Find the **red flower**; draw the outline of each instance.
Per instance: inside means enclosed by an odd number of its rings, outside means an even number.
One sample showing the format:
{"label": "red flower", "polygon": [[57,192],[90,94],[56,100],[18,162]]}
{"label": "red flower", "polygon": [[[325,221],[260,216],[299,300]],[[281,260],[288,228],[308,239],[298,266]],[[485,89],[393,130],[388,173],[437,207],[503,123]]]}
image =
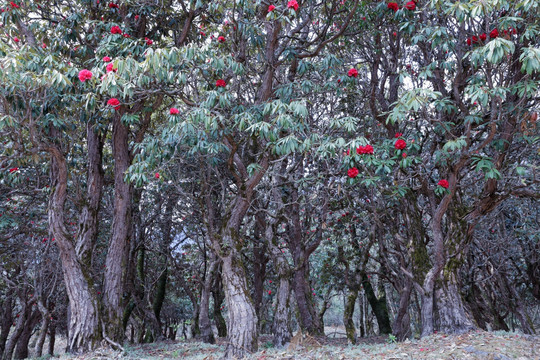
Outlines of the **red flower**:
{"label": "red flower", "polygon": [[150,38],[145,37],[145,41],[148,46],[149,44],[149,46],[153,44],[153,40],[149,39]]}
{"label": "red flower", "polygon": [[226,83],[225,80],[221,79],[218,79],[216,82],[216,87],[226,87]]}
{"label": "red flower", "polygon": [[268,294],[271,295],[271,290],[268,290]]}
{"label": "red flower", "polygon": [[119,8],[119,6],[117,4],[113,3],[109,3],[109,8]]}
{"label": "red flower", "polygon": [[398,133],[395,134],[395,138],[399,138],[399,137],[403,136],[403,134],[398,132]]}
{"label": "red flower", "polygon": [[472,39],[471,38],[467,38],[467,45],[471,46],[472,44]]}
{"label": "red flower", "polygon": [[111,29],[111,33],[114,34],[122,34],[122,31],[120,27],[118,26],[113,26]]}
{"label": "red flower", "polygon": [[158,173],[159,172],[155,173],[155,178],[158,179],[160,178],[160,174]]}
{"label": "red flower", "polygon": [[449,182],[445,179],[443,179],[438,182],[438,185],[446,189],[449,187]]}
{"label": "red flower", "polygon": [[492,38],[493,39],[498,37],[499,35],[499,33],[497,29],[493,29],[490,33],[489,35],[491,39]]}
{"label": "red flower", "polygon": [[12,173],[17,171],[20,169],[17,167],[15,167],[8,170],[10,171],[8,172]]}
{"label": "red flower", "polygon": [[397,32],[394,31],[393,34],[394,37],[397,37]]}
{"label": "red flower", "polygon": [[179,110],[178,109],[173,107],[174,108],[170,108],[170,113],[171,115],[175,115],[179,114]]}
{"label": "red flower", "polygon": [[288,8],[292,8],[296,11],[297,11],[299,6],[296,0],[290,0],[289,2],[288,0],[287,6]]}
{"label": "red flower", "polygon": [[17,38],[19,37],[14,37],[13,39],[17,44],[20,40]]}
{"label": "red flower", "polygon": [[374,148],[370,145],[369,144],[365,146],[359,146],[356,150],[357,154],[373,154],[374,150]]}
{"label": "red flower", "polygon": [[399,139],[395,142],[394,146],[396,149],[401,150],[405,149],[407,145],[404,139]]}
{"label": "red flower", "polygon": [[275,6],[273,5],[269,5],[268,10],[268,12],[272,12],[275,8]]}
{"label": "red flower", "polygon": [[416,6],[416,5],[414,1],[410,1],[406,3],[405,8],[411,11],[415,10]]}
{"label": "red flower", "polygon": [[130,38],[130,35],[126,33],[127,34],[123,34],[123,37],[128,38]]}
{"label": "red flower", "polygon": [[357,69],[353,68],[351,68],[348,72],[348,76],[351,77],[355,77],[355,79],[358,75],[358,73]]}
{"label": "red flower", "polygon": [[399,8],[399,5],[395,2],[391,2],[387,4],[388,9],[390,9],[394,11],[395,12],[397,12]]}
{"label": "red flower", "polygon": [[355,178],[359,174],[359,170],[355,167],[348,169],[347,175],[351,178]]}
{"label": "red flower", "polygon": [[407,157],[407,153],[403,152],[402,155],[403,158],[406,158]]}
{"label": "red flower", "polygon": [[478,37],[476,36],[472,36],[472,42],[473,44],[477,44],[479,41]]}
{"label": "red flower", "polygon": [[116,98],[112,98],[108,100],[107,105],[112,106],[117,110],[120,108],[120,101]]}
{"label": "red flower", "polygon": [[92,72],[86,69],[84,69],[80,71],[78,76],[80,81],[83,82],[84,82],[91,79],[93,75]]}
{"label": "red flower", "polygon": [[11,7],[14,8],[19,8],[19,5],[13,2],[10,2]]}
{"label": "red flower", "polygon": [[218,42],[223,43],[226,41],[225,37],[223,36],[219,36],[217,39]]}
{"label": "red flower", "polygon": [[140,16],[139,15],[135,15],[135,20],[138,20]]}
{"label": "red flower", "polygon": [[41,47],[44,49],[48,48],[46,47],[48,46],[44,43],[42,43]]}
{"label": "red flower", "polygon": [[483,34],[479,35],[480,40],[483,42],[487,39],[487,35],[485,33],[481,33]]}
{"label": "red flower", "polygon": [[102,60],[107,63],[111,61],[111,58],[107,56],[104,56]]}
{"label": "red flower", "polygon": [[106,67],[106,71],[107,73],[112,72],[116,72],[117,70],[117,68],[113,68],[114,64],[113,63],[109,63]]}

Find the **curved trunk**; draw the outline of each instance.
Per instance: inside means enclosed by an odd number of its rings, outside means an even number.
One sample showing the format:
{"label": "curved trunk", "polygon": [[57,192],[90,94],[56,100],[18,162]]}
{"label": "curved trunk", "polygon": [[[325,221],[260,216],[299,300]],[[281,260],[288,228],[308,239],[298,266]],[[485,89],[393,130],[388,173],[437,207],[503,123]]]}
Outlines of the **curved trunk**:
{"label": "curved trunk", "polygon": [[49,336],[48,349],[48,353],[50,356],[54,356],[54,352],[56,336],[56,327],[57,326],[53,325],[51,327],[50,325]]}
{"label": "curved trunk", "polygon": [[398,341],[403,341],[411,335],[410,320],[408,309],[410,301],[412,290],[412,280],[408,278],[405,278],[406,283],[404,287],[401,289],[399,303],[399,307],[396,316],[394,320],[393,329],[393,333]]}
{"label": "curved trunk", "polygon": [[347,338],[349,343],[355,345],[356,343],[356,331],[353,319],[353,317],[356,300],[358,296],[358,291],[353,290],[349,288],[349,291],[345,298],[345,304],[343,318],[343,322],[345,327],[346,333]]}
{"label": "curved trunk", "polygon": [[2,358],[6,345],[7,340],[9,335],[13,320],[13,314],[12,316],[13,306],[13,297],[8,295],[2,305],[2,311],[0,321],[0,359]]}
{"label": "curved trunk", "polygon": [[43,347],[49,327],[50,319],[50,313],[46,306],[40,298],[38,298],[37,306],[39,311],[40,311],[41,315],[42,322],[37,341],[35,345],[34,352],[36,357],[41,357],[42,355]]}
{"label": "curved trunk", "polygon": [[129,129],[121,120],[121,115],[117,114],[114,120],[112,142],[114,162],[114,202],[112,232],[105,263],[104,300],[107,318],[107,333],[114,341],[121,342],[123,338],[122,323],[124,303],[123,295],[125,290],[125,281],[131,229],[131,186],[123,180],[131,161],[128,141]]}
{"label": "curved trunk", "polygon": [[305,265],[300,267],[297,266],[294,270],[293,285],[294,283],[294,292],[300,316],[300,326],[303,332],[306,332],[313,336],[323,335],[324,333],[323,327],[317,314],[311,295],[312,294],[311,289],[307,281],[308,276],[307,266]]}
{"label": "curved trunk", "polygon": [[16,344],[21,336],[24,330],[24,326],[26,322],[28,315],[27,304],[23,302],[21,311],[18,317],[16,322],[15,327],[8,340],[4,351],[2,359],[5,360],[10,360],[12,359]]}
{"label": "curved trunk", "polygon": [[79,262],[74,244],[69,237],[69,233],[65,226],[64,219],[64,207],[67,195],[67,167],[64,157],[58,148],[50,148],[49,150],[53,156],[51,164],[51,188],[53,192],[50,199],[48,215],[50,228],[59,249],[65,285],[69,300],[69,308],[70,314],[68,326],[68,342],[67,346],[68,352],[81,353],[94,349],[102,338],[99,330],[99,317],[96,296],[91,287],[90,277],[85,273],[86,269]]}
{"label": "curved trunk", "polygon": [[34,328],[38,323],[41,317],[39,311],[35,310],[27,320],[24,326],[24,328],[18,340],[13,359],[24,359],[29,357],[29,351],[28,347],[30,339],[32,335]]}
{"label": "curved trunk", "polygon": [[386,295],[384,291],[381,292],[382,294],[380,298],[377,298],[372,286],[370,282],[365,274],[363,274],[362,279],[362,284],[368,301],[377,320],[380,335],[385,334],[391,334],[392,332],[386,301]]}
{"label": "curved trunk", "polygon": [[226,299],[229,312],[228,325],[228,333],[227,344],[224,356],[225,359],[243,358],[244,356],[257,350],[257,319],[253,302],[249,295],[244,268],[240,258],[232,254],[223,258],[222,279],[225,290]]}

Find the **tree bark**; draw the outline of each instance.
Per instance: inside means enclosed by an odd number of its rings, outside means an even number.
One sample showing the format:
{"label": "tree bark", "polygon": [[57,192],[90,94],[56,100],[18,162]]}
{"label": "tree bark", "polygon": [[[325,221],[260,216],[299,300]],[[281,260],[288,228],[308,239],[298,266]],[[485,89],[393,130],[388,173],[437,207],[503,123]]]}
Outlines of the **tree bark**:
{"label": "tree bark", "polygon": [[376,296],[372,286],[370,282],[364,273],[362,276],[362,284],[364,288],[367,299],[370,305],[377,320],[380,335],[387,334],[391,334],[392,330],[386,302],[386,296],[384,290],[379,300]]}
{"label": "tree bark", "polygon": [[203,342],[213,344],[215,343],[215,339],[209,316],[209,301],[211,289],[212,282],[217,261],[212,257],[210,261],[209,267],[203,283],[200,299],[199,318],[199,325],[201,332],[201,338]]}
{"label": "tree bark", "polygon": [[354,322],[353,317],[356,300],[358,296],[358,291],[350,288],[345,298],[343,321],[345,327],[347,339],[350,344],[355,345],[357,341],[356,340],[356,331]]}
{"label": "tree bark", "polygon": [[403,341],[411,335],[410,318],[408,309],[410,301],[413,285],[411,279],[407,278],[405,280],[406,282],[401,290],[400,294],[399,305],[398,310],[395,317],[393,325],[393,333],[398,341]]}
{"label": "tree bark", "polygon": [[45,340],[46,340],[46,336],[49,330],[50,317],[50,313],[49,311],[41,299],[39,299],[37,305],[41,315],[42,322],[37,341],[35,345],[34,352],[36,357],[41,357]]}
{"label": "tree bark", "polygon": [[114,202],[112,232],[105,264],[106,264],[104,284],[104,300],[107,318],[107,333],[114,341],[121,342],[124,338],[122,322],[123,315],[125,283],[129,245],[131,230],[131,186],[123,180],[131,161],[129,146],[129,129],[121,120],[121,114],[116,114],[113,124],[112,146],[113,150],[114,163]]}
{"label": "tree bark", "polygon": [[48,353],[50,356],[54,356],[54,352],[56,336],[56,327],[53,323],[50,327],[49,334]]}
{"label": "tree bark", "polygon": [[74,245],[65,226],[64,217],[64,208],[67,196],[67,168],[65,158],[58,148],[50,146],[49,151],[52,155],[51,168],[51,185],[52,193],[49,206],[49,225],[59,249],[66,289],[68,295],[70,316],[68,326],[68,342],[67,346],[68,352],[80,353],[92,350],[102,338],[99,329],[99,317],[96,296],[90,286],[91,281],[89,275],[86,274],[87,269],[79,262]]}
{"label": "tree bark", "polygon": [[27,304],[23,297],[21,313],[20,312],[16,321],[15,327],[8,340],[4,351],[2,359],[5,360],[12,360],[16,344],[18,341],[24,330],[24,326],[26,322],[29,315],[29,312],[27,308]]}
{"label": "tree bark", "polygon": [[275,254],[274,258],[276,261],[277,272],[279,277],[279,286],[277,294],[274,318],[272,327],[273,335],[273,342],[274,346],[279,348],[285,346],[290,340],[292,336],[292,333],[290,321],[290,299],[291,295],[290,272],[288,268],[287,260],[280,254]]}
{"label": "tree bark", "polygon": [[244,268],[239,255],[235,254],[231,254],[223,259],[222,277],[229,312],[228,325],[228,341],[224,356],[227,359],[242,358],[248,354],[257,351],[257,318],[252,300],[249,295]]}
{"label": "tree bark", "polygon": [[7,340],[12,326],[13,320],[13,295],[7,295],[2,305],[2,309],[0,321],[0,359],[2,359],[3,354],[5,350]]}
{"label": "tree bark", "polygon": [[444,279],[441,274],[441,286],[435,291],[435,295],[438,317],[438,326],[439,331],[449,334],[461,334],[476,329],[476,325],[470,320],[470,316],[467,311],[464,305],[460,294],[458,288],[454,274],[450,274],[448,279]]}
{"label": "tree bark", "polygon": [[29,317],[25,323],[24,328],[17,342],[17,345],[14,354],[14,359],[24,359],[29,357],[29,352],[28,345],[34,329],[39,322],[41,316],[39,310],[34,310]]}
{"label": "tree bark", "polygon": [[221,311],[221,307],[223,302],[225,298],[221,281],[221,265],[219,265],[214,278],[214,283],[212,293],[214,301],[214,307],[213,312],[214,316],[214,320],[218,333],[218,337],[227,337],[227,330],[226,323]]}

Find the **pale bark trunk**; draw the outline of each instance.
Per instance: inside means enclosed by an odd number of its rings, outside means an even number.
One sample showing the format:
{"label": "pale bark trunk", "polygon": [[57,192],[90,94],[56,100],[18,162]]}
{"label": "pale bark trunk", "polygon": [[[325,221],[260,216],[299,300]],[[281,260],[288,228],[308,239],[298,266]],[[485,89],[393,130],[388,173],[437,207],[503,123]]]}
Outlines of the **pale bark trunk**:
{"label": "pale bark trunk", "polygon": [[87,275],[77,257],[75,246],[69,237],[69,233],[65,226],[64,219],[64,207],[67,195],[67,168],[65,158],[57,148],[50,148],[49,150],[53,156],[51,164],[51,179],[53,192],[50,199],[49,210],[49,224],[59,250],[67,293],[69,300],[70,315],[68,326],[68,351],[74,353],[85,352],[93,349],[101,339],[101,335],[99,331],[99,322],[97,304],[94,293],[90,288]]}
{"label": "pale bark trunk", "polygon": [[105,264],[104,298],[105,308],[107,312],[107,335],[117,342],[121,342],[124,336],[122,322],[124,305],[123,296],[125,289],[125,282],[131,229],[131,185],[123,181],[131,161],[129,149],[129,130],[126,125],[122,123],[120,114],[117,114],[114,120],[112,141],[113,145],[115,194],[113,215],[112,232]]}
{"label": "pale bark trunk", "polygon": [[238,255],[234,254],[222,258],[223,262],[222,275],[228,309],[228,340],[225,352],[224,358],[228,359],[241,358],[257,350],[257,318],[252,300],[249,295],[247,287],[245,271]]}
{"label": "pale bark trunk", "polygon": [[44,303],[39,299],[37,305],[41,314],[42,322],[37,341],[35,345],[34,352],[36,357],[41,357],[42,355],[43,347],[49,327],[50,317],[50,313]]}
{"label": "pale bark trunk", "polygon": [[279,348],[285,346],[290,340],[292,336],[292,332],[290,322],[290,294],[291,290],[290,281],[287,276],[280,276],[276,302],[276,306],[272,328],[273,334],[273,342],[274,346]]}
{"label": "pale bark trunk", "polygon": [[398,341],[403,341],[411,335],[410,318],[408,309],[410,301],[412,290],[412,280],[407,278],[405,286],[401,289],[399,302],[399,306],[394,320],[393,329],[393,333],[396,337]]}

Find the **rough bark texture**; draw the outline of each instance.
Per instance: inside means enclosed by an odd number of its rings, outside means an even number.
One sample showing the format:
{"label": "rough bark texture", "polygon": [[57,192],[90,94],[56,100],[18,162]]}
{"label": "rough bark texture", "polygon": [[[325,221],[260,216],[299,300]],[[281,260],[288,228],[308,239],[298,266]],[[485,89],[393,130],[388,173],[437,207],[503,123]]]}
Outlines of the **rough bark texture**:
{"label": "rough bark texture", "polygon": [[374,291],[372,286],[365,273],[362,278],[362,283],[368,302],[369,302],[377,321],[379,328],[379,334],[391,334],[392,332],[386,301],[386,296],[383,290],[381,297],[377,298]]}
{"label": "rough bark texture", "polygon": [[464,305],[454,278],[453,276],[445,281],[441,279],[442,286],[435,291],[436,305],[437,307],[438,319],[437,323],[439,331],[450,334],[454,333],[461,334],[476,329],[476,325],[470,320],[470,316],[467,311]]}
{"label": "rough bark texture", "polygon": [[242,358],[247,354],[257,350],[257,318],[254,306],[247,287],[245,271],[240,259],[236,256],[232,254],[223,258],[222,280],[224,285],[226,298],[228,306],[228,341],[225,352],[224,358],[230,359],[237,358]]}
{"label": "rough bark texture", "polygon": [[400,292],[399,305],[394,321],[393,326],[393,333],[396,337],[398,341],[403,341],[411,335],[410,318],[408,310],[409,305],[412,291],[412,279],[405,279],[406,283]]}
{"label": "rough bark texture", "polygon": [[25,324],[24,323],[24,328],[17,342],[17,345],[14,354],[14,359],[24,359],[29,357],[29,342],[32,335],[35,327],[39,322],[41,316],[38,310],[34,310],[27,320]]}
{"label": "rough bark texture", "polygon": [[[289,343],[292,337],[292,332],[290,320],[290,303],[291,293],[290,274],[289,267],[285,258],[280,254],[279,249],[272,247],[272,248],[276,262],[276,267],[279,279],[279,286],[276,301],[276,305],[272,327],[273,337],[273,343],[275,347],[282,347]],[[270,231],[267,229],[267,236],[271,241],[271,235],[269,236]]]}
{"label": "rough bark texture", "polygon": [[2,358],[6,345],[6,344],[12,324],[13,320],[12,308],[13,306],[13,297],[8,295],[5,300],[2,304],[2,309],[0,321],[0,359]]}
{"label": "rough bark texture", "polygon": [[227,329],[225,320],[222,315],[221,308],[222,304],[225,299],[225,296],[221,282],[221,265],[219,265],[214,278],[214,283],[212,292],[214,303],[213,316],[214,314],[214,320],[218,333],[218,337],[227,337]]}
{"label": "rough bark texture", "polygon": [[69,233],[65,226],[64,217],[64,207],[67,195],[67,169],[65,159],[59,149],[53,147],[49,149],[53,157],[51,164],[51,185],[52,193],[49,206],[49,224],[59,249],[66,289],[68,295],[70,315],[68,326],[68,351],[74,353],[82,353],[93,349],[101,339],[101,334],[99,330],[99,317],[95,296],[89,284],[90,277],[85,274],[85,270],[77,258],[75,246],[69,237]]}
{"label": "rough bark texture", "polygon": [[124,300],[125,281],[131,229],[131,186],[123,180],[131,161],[128,141],[129,137],[129,129],[121,120],[121,114],[117,114],[114,120],[112,141],[114,162],[114,188],[115,192],[114,201],[112,231],[106,261],[104,288],[104,300],[107,318],[107,332],[109,337],[116,341],[123,340],[122,324]]}
{"label": "rough bark texture", "polygon": [[21,311],[18,315],[16,322],[15,327],[10,336],[5,348],[2,359],[5,360],[10,360],[12,359],[16,344],[20,337],[23,332],[25,323],[29,314],[26,303],[22,301],[22,307]]}
{"label": "rough bark texture", "polygon": [[50,356],[54,356],[54,352],[56,336],[56,327],[55,325],[51,325],[50,327],[49,334],[48,353]]}

